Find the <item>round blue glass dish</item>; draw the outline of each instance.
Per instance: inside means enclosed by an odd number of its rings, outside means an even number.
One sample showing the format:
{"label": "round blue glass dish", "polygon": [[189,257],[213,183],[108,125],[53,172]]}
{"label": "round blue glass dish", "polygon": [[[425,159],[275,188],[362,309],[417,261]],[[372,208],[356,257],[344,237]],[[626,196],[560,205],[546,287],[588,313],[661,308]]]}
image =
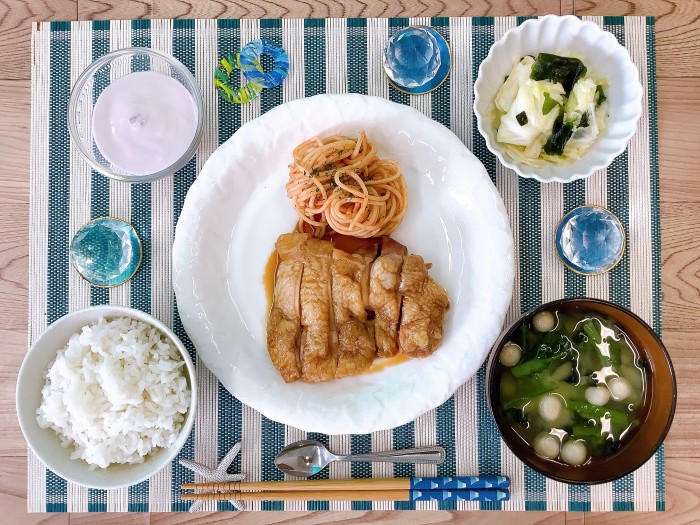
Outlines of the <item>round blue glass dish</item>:
{"label": "round blue glass dish", "polygon": [[626,241],[624,229],[619,219],[610,211],[602,207],[591,205],[585,205],[572,210],[563,217],[556,231],[555,243],[558,256],[568,268],[577,273],[585,275],[597,275],[609,271],[619,263],[624,253]]}
{"label": "round blue glass dish", "polygon": [[133,226],[121,220],[110,217],[100,217],[89,222],[79,229],[72,239],[69,251],[70,261],[81,276],[92,285],[98,287],[113,287],[125,283],[135,274],[140,265],[142,257],[142,249],[140,240]]}
{"label": "round blue glass dish", "polygon": [[391,36],[384,50],[383,61],[383,69],[392,87],[404,93],[415,95],[425,94],[438,88],[448,76],[451,68],[451,56],[449,46],[444,38],[435,29],[424,26],[412,26],[400,30]]}

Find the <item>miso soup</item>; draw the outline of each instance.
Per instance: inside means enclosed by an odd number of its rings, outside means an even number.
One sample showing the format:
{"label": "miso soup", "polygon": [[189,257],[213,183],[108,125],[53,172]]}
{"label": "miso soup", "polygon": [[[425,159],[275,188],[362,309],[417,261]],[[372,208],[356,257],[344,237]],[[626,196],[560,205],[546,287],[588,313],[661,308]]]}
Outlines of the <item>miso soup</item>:
{"label": "miso soup", "polygon": [[568,465],[583,465],[614,454],[635,431],[642,413],[646,390],[644,364],[627,335],[612,321],[598,314],[573,311],[542,311],[521,326],[498,354],[500,379],[500,408],[504,421],[543,458]]}

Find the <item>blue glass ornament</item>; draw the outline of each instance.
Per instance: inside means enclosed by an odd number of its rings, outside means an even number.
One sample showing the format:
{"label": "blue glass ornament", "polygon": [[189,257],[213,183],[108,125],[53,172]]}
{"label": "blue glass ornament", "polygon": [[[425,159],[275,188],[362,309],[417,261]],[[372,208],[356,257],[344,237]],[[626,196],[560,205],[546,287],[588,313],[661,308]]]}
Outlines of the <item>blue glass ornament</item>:
{"label": "blue glass ornament", "polygon": [[141,243],[133,227],[129,224],[121,220],[109,217],[100,217],[86,224],[76,233],[71,242],[69,251],[70,261],[81,276],[93,286],[104,287],[110,287],[122,284],[130,279],[136,272],[141,263],[142,255]]}

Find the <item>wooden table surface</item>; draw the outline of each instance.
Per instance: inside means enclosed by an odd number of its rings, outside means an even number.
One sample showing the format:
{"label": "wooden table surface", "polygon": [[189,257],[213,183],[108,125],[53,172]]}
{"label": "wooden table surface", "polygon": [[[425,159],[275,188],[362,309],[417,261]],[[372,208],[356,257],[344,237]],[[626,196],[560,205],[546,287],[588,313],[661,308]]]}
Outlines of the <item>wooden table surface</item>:
{"label": "wooden table surface", "polygon": [[[450,522],[531,523],[612,523],[622,519],[642,523],[691,523],[700,521],[700,345],[700,87],[700,0],[283,0],[0,0],[0,349],[0,522],[10,524],[111,522],[117,524],[157,523],[161,524],[194,523],[229,520],[244,524],[293,523],[360,523],[379,522],[409,524]],[[460,512],[276,512],[232,514],[149,514],[118,515],[58,514],[26,514],[26,446],[15,415],[14,391],[17,372],[27,348],[30,77],[30,22],[43,20],[175,18],[346,17],[528,15],[548,13],[590,15],[655,15],[656,21],[662,251],[663,338],[675,364],[678,382],[678,402],[675,420],[666,444],[667,513],[616,513]]]}

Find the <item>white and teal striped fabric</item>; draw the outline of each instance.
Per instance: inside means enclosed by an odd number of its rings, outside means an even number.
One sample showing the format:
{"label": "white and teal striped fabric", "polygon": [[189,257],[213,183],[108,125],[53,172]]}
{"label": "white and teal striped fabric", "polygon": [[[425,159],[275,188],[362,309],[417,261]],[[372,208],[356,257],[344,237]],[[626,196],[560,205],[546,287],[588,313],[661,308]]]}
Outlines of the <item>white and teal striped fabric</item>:
{"label": "white and teal striped fabric", "polygon": [[[416,18],[377,19],[155,20],[40,23],[33,30],[31,149],[30,341],[65,313],[93,304],[110,303],[128,305],[151,313],[174,328],[196,360],[196,354],[179,321],[171,283],[171,252],[174,230],[186,192],[209,155],[242,124],[286,101],[322,93],[356,92],[385,97],[412,106],[450,128],[481,159],[502,195],[511,220],[518,261],[514,297],[507,320],[543,302],[566,296],[589,296],[609,299],[632,309],[660,331],[660,249],[654,31],[654,18],[595,18],[590,19],[612,32],[629,51],[639,70],[645,90],[643,114],[629,148],[608,167],[582,182],[544,185],[517,177],[490,154],[477,130],[472,107],[474,78],[492,43],[524,18]],[[483,369],[442,406],[399,428],[367,435],[339,436],[312,435],[342,454],[441,443],[448,450],[447,461],[439,466],[340,464],[325,471],[332,478],[499,473],[512,477],[512,499],[504,503],[293,502],[260,502],[250,505],[254,510],[389,509],[428,508],[526,510],[663,510],[665,497],[663,448],[641,469],[615,482],[591,487],[571,486],[548,480],[520,463],[503,443],[487,409]],[[203,89],[206,114],[204,138],[195,158],[174,176],[151,184],[131,185],[111,181],[90,170],[69,143],[67,108],[71,85],[90,62],[108,51],[131,46],[147,46],[173,55],[191,69]],[[283,479],[271,460],[285,444],[307,436],[301,431],[269,420],[232,397],[203,366],[198,366],[200,404],[195,428],[180,455],[212,466],[239,440],[244,447],[233,468],[246,473],[251,481]],[[51,472],[29,451],[29,510],[38,512],[185,511],[190,505],[179,500],[179,483],[194,481],[194,475],[176,462],[144,483],[120,490],[93,490],[68,483]],[[67,251],[70,238],[90,218],[111,215],[131,222],[140,234],[145,250],[142,267],[130,283],[110,290],[90,288],[69,265]],[[565,211],[585,203],[605,205],[620,217],[629,236],[624,261],[607,275],[586,278],[564,270],[553,249],[554,228]],[[414,23],[434,26],[452,46],[453,66],[449,80],[431,94],[412,98],[390,88],[381,70],[381,51],[391,32]],[[290,75],[281,87],[264,91],[256,101],[240,107],[218,100],[212,80],[217,60],[258,36],[284,46],[291,60]],[[209,502],[207,510],[234,510],[228,502]]]}

